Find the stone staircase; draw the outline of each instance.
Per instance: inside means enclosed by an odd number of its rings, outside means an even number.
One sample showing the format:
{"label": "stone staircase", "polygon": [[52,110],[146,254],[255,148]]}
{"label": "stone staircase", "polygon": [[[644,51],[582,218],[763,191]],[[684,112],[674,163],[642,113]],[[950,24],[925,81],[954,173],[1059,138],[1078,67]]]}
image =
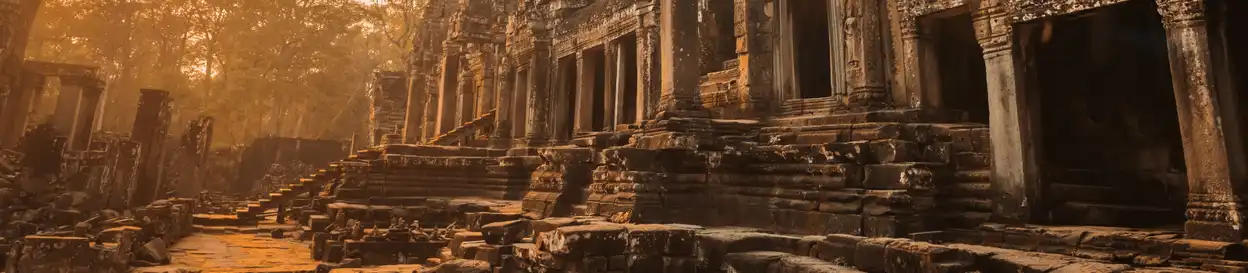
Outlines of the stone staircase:
{"label": "stone staircase", "polygon": [[488,125],[493,123],[495,119],[497,110],[496,109],[490,111],[487,113],[448,132],[438,136],[428,142],[429,145],[438,145],[443,146],[457,144],[455,143],[465,144],[471,137],[477,131]]}

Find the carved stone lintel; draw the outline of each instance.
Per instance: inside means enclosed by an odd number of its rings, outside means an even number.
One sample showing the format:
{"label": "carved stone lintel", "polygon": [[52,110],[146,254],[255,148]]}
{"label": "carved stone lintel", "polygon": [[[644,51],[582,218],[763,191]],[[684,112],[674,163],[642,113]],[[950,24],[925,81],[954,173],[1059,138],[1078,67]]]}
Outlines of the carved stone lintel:
{"label": "carved stone lintel", "polygon": [[1201,0],[1157,0],[1158,10],[1162,16],[1163,25],[1168,29],[1172,28],[1187,27],[1203,26],[1205,22],[1205,3]]}

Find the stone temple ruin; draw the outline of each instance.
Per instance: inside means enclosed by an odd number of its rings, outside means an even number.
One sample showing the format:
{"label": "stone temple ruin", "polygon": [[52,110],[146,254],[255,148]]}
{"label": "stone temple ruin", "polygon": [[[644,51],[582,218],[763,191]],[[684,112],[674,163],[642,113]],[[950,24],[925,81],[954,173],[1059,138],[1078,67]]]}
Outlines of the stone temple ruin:
{"label": "stone temple ruin", "polygon": [[428,0],[416,27],[414,57],[407,72],[378,72],[371,87],[370,133],[365,147],[228,214],[197,214],[191,221],[199,231],[239,231],[270,218],[293,220],[294,228],[273,231],[272,236],[310,241],[310,257],[323,262],[320,270],[402,264],[422,264],[424,272],[1248,272],[1244,200],[1248,190],[1248,136],[1248,95],[1248,2],[1225,0],[909,0],[887,1],[792,0]]}

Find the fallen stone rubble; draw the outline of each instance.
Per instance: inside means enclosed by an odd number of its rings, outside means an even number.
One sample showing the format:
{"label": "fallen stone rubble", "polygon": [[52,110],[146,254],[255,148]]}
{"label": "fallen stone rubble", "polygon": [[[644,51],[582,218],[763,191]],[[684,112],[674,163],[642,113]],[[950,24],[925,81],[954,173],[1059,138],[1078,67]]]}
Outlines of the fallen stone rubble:
{"label": "fallen stone rubble", "polygon": [[[29,233],[17,233],[21,235],[3,247],[8,253],[4,272],[128,272],[132,266],[144,266],[170,263],[169,245],[192,232],[191,211],[195,210],[196,202],[191,199],[167,199],[121,214],[106,211],[98,212],[90,218],[83,220],[79,217],[71,218],[75,224]],[[4,225],[8,227],[38,225],[27,222],[17,221]]]}

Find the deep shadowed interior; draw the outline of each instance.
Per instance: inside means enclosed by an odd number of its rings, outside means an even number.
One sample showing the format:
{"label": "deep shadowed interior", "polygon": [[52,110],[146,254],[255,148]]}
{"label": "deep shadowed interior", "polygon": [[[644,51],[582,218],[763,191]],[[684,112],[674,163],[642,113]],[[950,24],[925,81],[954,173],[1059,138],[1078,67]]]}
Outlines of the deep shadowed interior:
{"label": "deep shadowed interior", "polygon": [[619,38],[621,54],[623,55],[623,63],[619,66],[623,71],[623,78],[618,80],[624,81],[621,97],[623,101],[618,104],[623,108],[621,112],[623,116],[617,122],[620,124],[631,124],[637,121],[637,84],[638,80],[637,61],[637,40],[635,34],[629,34]]}
{"label": "deep shadowed interior", "polygon": [[798,87],[801,98],[811,98],[828,97],[832,94],[830,40],[828,2],[823,0],[816,1],[792,1],[788,3],[792,17],[793,39],[794,57]]}
{"label": "deep shadowed interior", "polygon": [[963,14],[934,20],[935,33],[937,38],[939,71],[942,101],[947,108],[966,112],[969,122],[987,124],[989,116],[987,95],[986,70],[981,48],[976,38],[970,14]]}
{"label": "deep shadowed interior", "polygon": [[576,107],[578,83],[578,76],[575,56],[568,56],[559,60],[560,74],[559,78],[563,80],[563,84],[562,89],[564,94],[564,99],[561,103],[564,110],[561,117],[557,113],[555,119],[563,125],[554,127],[563,130],[556,132],[556,136],[560,136],[566,139],[571,139],[574,131],[574,123],[576,115]]}
{"label": "deep shadowed interior", "polygon": [[1035,59],[1038,90],[1031,91],[1039,101],[1041,155],[1051,220],[1057,224],[1151,227],[1182,223],[1186,193],[1184,161],[1176,108],[1170,77],[1165,32],[1153,1],[1137,0],[1056,18],[1052,21],[1036,23],[1032,41],[1038,51],[1028,57]]}

